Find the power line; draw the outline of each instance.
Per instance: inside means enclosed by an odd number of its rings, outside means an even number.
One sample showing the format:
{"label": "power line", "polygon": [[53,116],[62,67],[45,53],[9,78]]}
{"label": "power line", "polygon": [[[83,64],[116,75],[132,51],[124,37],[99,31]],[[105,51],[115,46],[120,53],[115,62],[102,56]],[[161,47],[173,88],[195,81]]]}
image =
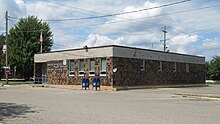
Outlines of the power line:
{"label": "power line", "polygon": [[[161,14],[153,16],[142,17],[140,18],[130,19],[118,21],[114,21],[105,23],[105,24],[120,23],[126,22],[129,21],[136,21],[138,19],[143,19],[157,17],[162,16],[166,16],[174,14],[186,13],[191,11],[195,11],[204,9],[208,9],[216,7],[219,7],[220,5],[213,5],[215,6],[210,6],[198,8],[189,10],[180,11],[171,13]],[[103,25],[103,23],[95,23],[97,24],[87,25],[83,25],[71,27],[61,28],[56,28],[59,29],[63,29],[76,28],[87,27],[94,26]],[[19,19],[21,18],[17,18],[15,17],[9,16],[9,18],[14,19]],[[182,33],[186,33],[180,30],[176,30]],[[151,24],[155,24],[157,23],[153,23]],[[140,23],[142,23],[141,21]],[[162,23],[161,25],[163,25]],[[38,32],[37,30],[36,32]]]}
{"label": "power line", "polygon": [[69,46],[63,45],[55,43],[53,43],[53,45],[63,47],[68,48],[72,48]]}
{"label": "power line", "polygon": [[[120,21],[116,21],[105,23],[105,24],[120,23],[129,21],[133,21],[137,19],[149,18],[161,16],[165,16],[174,14],[185,13],[187,12],[200,10],[204,9],[208,9],[216,7],[219,7],[220,5],[215,5],[213,6],[208,6],[194,9],[181,11],[176,12],[172,13],[161,14],[159,15],[145,17],[132,19],[124,20]],[[99,23],[91,25],[86,25],[71,27],[67,27],[70,28],[74,28],[87,27],[92,26],[103,25]],[[170,27],[177,31],[185,34],[189,35],[191,35],[185,32],[170,26],[167,27]],[[34,30],[36,31],[21,31],[24,32],[39,32],[39,30]],[[56,29],[54,30],[64,29],[68,29],[66,28],[58,28]],[[15,17],[10,17],[13,18]],[[155,22],[154,24],[156,24]]]}
{"label": "power line", "polygon": [[75,21],[86,20],[93,19],[104,18],[109,17],[122,15],[134,13],[145,11],[155,9],[166,7],[175,5],[191,1],[192,0],[182,0],[184,1],[172,2],[174,3],[164,4],[159,6],[148,8],[137,10],[127,12],[117,13],[104,15],[98,16],[85,17],[81,18],[77,18],[61,19],[57,19],[41,20],[44,21]]}
{"label": "power line", "polygon": [[[136,22],[132,22],[133,20],[146,18],[150,18],[160,16],[165,16],[173,14],[183,13],[193,11],[204,9],[208,9],[220,6],[220,5],[215,5],[213,6],[209,6],[195,9],[183,11],[176,12],[172,13],[168,13],[159,15],[144,17],[140,18],[130,19],[121,21],[117,21],[111,22],[109,23],[118,23],[130,21],[133,23],[138,23]],[[101,13],[93,11],[80,8],[67,5],[58,3],[54,3],[54,2],[47,0],[44,1],[55,4],[62,6],[63,6],[76,9],[87,12],[101,14],[99,15],[104,15]],[[75,27],[70,27],[68,28],[73,28],[88,27],[93,26],[102,25],[103,23],[100,24],[99,22],[98,24],[86,25],[79,26]],[[189,34],[185,32],[170,26],[168,26],[179,32],[189,35]],[[118,18],[126,19],[127,18],[117,17]],[[138,21],[141,23],[143,22]],[[157,25],[156,22],[155,24]],[[165,24],[160,24],[163,25]],[[61,28],[64,29],[66,28]]]}
{"label": "power line", "polygon": [[[74,9],[86,12],[99,14],[100,15],[105,15],[105,14],[98,12],[84,9],[78,7],[70,6],[65,4],[55,3],[57,2],[54,3],[54,1],[44,0],[49,3],[56,4],[60,6],[62,6],[70,8],[74,8]],[[127,18],[117,17],[118,18],[126,19]],[[135,23],[137,22],[133,22],[131,23]],[[42,3],[41,2],[41,4],[42,4]]]}
{"label": "power line", "polygon": [[97,12],[93,11],[80,8],[76,7],[63,4],[57,3],[56,3],[53,1],[54,2],[47,0],[43,0],[46,2],[56,4],[62,6],[63,6],[76,9],[79,10],[91,13],[94,13],[102,15],[102,13]]}
{"label": "power line", "polygon": [[[216,7],[219,7],[220,5],[213,5],[215,6],[210,6],[198,8],[189,10],[180,11],[171,13],[161,14],[153,16],[142,17],[140,18],[130,19],[118,21],[114,21],[105,23],[105,24],[120,23],[126,22],[129,21],[136,21],[138,19],[143,19],[157,17],[162,16],[166,16],[174,14],[186,13],[191,11],[195,11],[204,9],[208,9]],[[103,23],[97,23],[95,24],[87,25],[83,25],[71,27],[59,28],[58,28],[55,30],[62,29],[76,28],[87,27],[94,26],[103,25]],[[178,29],[175,29],[178,31],[182,33],[187,33]],[[18,18],[9,16],[10,18],[15,19],[20,19]],[[155,23],[150,23],[153,24],[157,24]],[[142,23],[141,21],[140,23]],[[163,25],[162,23],[161,25]],[[169,27],[171,27],[170,25]],[[38,30],[37,32],[39,32]]]}

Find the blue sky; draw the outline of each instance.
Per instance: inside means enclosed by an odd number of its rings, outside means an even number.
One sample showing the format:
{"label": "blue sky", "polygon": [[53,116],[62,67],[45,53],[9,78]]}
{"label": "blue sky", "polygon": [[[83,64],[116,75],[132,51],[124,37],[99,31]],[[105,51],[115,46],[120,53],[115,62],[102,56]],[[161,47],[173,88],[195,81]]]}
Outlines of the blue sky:
{"label": "blue sky", "polygon": [[[163,39],[162,26],[166,24],[168,33],[167,36],[168,39],[167,44],[168,49],[173,52],[196,55],[205,56],[207,61],[216,55],[220,55],[220,0],[193,0],[191,1],[176,5],[167,7],[123,15],[97,19],[73,21],[48,22],[53,33],[54,45],[52,50],[56,50],[83,47],[83,45],[92,46],[108,45],[110,44],[123,45],[163,51],[163,43],[159,41]],[[180,1],[182,0],[169,1],[171,0],[64,0],[0,0],[0,33],[4,33],[5,27],[4,15],[6,10],[9,10],[9,15],[17,18],[26,17],[29,15],[34,15],[43,20],[58,19],[79,18],[126,12],[168,4],[172,2]],[[11,28],[17,21],[16,19],[9,22]]]}

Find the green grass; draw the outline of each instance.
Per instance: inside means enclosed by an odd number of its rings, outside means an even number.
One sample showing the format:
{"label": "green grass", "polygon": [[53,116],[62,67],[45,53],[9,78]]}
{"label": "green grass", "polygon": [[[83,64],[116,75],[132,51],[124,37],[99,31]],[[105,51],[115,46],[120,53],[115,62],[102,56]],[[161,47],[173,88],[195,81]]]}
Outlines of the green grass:
{"label": "green grass", "polygon": [[[29,84],[34,84],[34,82],[26,81],[10,81],[9,80],[8,85],[16,85]],[[1,86],[2,85],[6,85],[6,81],[0,81]]]}
{"label": "green grass", "polygon": [[220,84],[220,82],[206,82],[206,84]]}
{"label": "green grass", "polygon": [[179,95],[183,97],[191,97],[189,96],[196,97],[202,97],[215,98],[220,98],[220,96],[218,95],[213,94],[215,95],[212,94],[196,94],[182,93],[177,93],[174,95]]}

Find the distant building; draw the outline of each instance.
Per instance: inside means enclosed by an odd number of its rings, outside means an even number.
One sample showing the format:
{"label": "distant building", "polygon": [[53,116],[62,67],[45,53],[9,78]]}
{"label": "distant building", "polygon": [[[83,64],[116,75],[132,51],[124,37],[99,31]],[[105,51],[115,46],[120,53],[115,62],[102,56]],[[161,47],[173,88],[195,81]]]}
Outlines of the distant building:
{"label": "distant building", "polygon": [[35,54],[34,59],[34,73],[35,79],[44,75],[48,78],[48,84],[67,85],[76,85],[81,84],[81,80],[85,77],[91,79],[96,76],[100,77],[102,86],[110,86],[113,88],[145,87],[152,86],[163,86],[196,85],[205,85],[205,58],[203,57],[173,53],[167,53],[159,51],[144,49],[122,46],[111,45],[107,46],[93,47],[58,51],[46,53],[39,54]]}

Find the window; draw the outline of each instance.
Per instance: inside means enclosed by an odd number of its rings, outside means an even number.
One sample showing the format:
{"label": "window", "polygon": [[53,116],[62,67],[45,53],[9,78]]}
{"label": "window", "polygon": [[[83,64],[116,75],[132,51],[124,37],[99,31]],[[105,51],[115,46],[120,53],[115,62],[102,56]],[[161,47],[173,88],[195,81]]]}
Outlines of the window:
{"label": "window", "polygon": [[84,60],[82,59],[80,60],[79,61],[79,76],[84,76]]}
{"label": "window", "polygon": [[173,72],[176,72],[177,70],[177,66],[175,62],[173,65]]}
{"label": "window", "polygon": [[74,69],[74,60],[70,60],[69,65],[69,76],[74,76],[74,72],[75,74]]}
{"label": "window", "polygon": [[89,64],[89,75],[91,76],[95,76],[95,60],[94,59],[90,59]]}
{"label": "window", "polygon": [[141,60],[141,70],[144,71],[145,69],[145,60]]}
{"label": "window", "polygon": [[42,75],[46,75],[47,71],[47,63],[42,63]]}
{"label": "window", "polygon": [[189,72],[189,67],[190,69],[189,65],[190,67],[189,63],[186,63],[186,72]]}
{"label": "window", "polygon": [[161,60],[158,67],[158,71],[162,71],[162,63]]}
{"label": "window", "polygon": [[106,59],[105,58],[101,58],[100,61],[100,76],[106,76]]}

